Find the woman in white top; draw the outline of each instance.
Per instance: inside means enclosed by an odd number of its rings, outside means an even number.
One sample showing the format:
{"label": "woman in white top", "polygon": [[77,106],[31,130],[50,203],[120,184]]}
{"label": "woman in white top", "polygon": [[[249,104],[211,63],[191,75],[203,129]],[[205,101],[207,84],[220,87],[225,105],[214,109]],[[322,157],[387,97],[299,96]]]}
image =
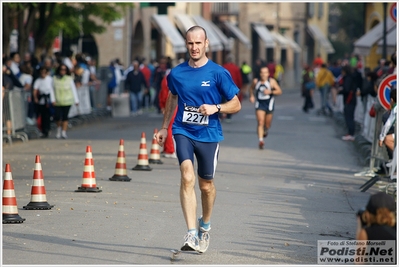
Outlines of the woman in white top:
{"label": "woman in white top", "polygon": [[37,105],[38,118],[41,115],[41,122],[42,138],[47,138],[50,130],[50,116],[51,114],[50,109],[50,105],[55,98],[54,93],[52,77],[48,75],[48,69],[42,66],[39,70],[40,77],[35,81],[34,86],[34,101]]}

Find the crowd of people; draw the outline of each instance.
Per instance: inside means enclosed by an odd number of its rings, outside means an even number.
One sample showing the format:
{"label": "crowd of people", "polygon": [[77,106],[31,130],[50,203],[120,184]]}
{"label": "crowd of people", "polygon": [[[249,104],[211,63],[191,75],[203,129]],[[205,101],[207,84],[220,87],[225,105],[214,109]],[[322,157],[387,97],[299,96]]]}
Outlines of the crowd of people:
{"label": "crowd of people", "polygon": [[[360,56],[353,54],[349,57],[347,54],[344,59],[335,61],[331,63],[324,62],[319,56],[314,59],[312,66],[305,64],[302,74],[302,83],[301,90],[304,101],[302,109],[307,114],[314,106],[313,97],[316,90],[320,92],[321,101],[318,114],[333,115],[333,109],[337,104],[337,95],[343,95],[343,99],[344,115],[347,128],[347,134],[341,138],[346,141],[355,141],[355,122],[354,117],[356,106],[360,104],[366,108],[367,95],[376,97],[379,83],[388,75],[396,72],[396,52],[391,55],[390,60],[380,59],[376,68],[372,69],[365,67]],[[362,101],[361,103],[356,103],[359,95]]]}
{"label": "crowd of people", "polygon": [[[45,138],[49,137],[50,127],[50,121],[56,122],[57,126],[56,138],[67,138],[68,118],[69,111],[72,105],[79,105],[79,99],[77,95],[77,90],[83,86],[88,86],[93,90],[99,87],[100,82],[96,75],[96,60],[85,54],[78,54],[74,55],[72,51],[68,51],[64,56],[57,52],[50,56],[44,55],[39,61],[35,56],[30,53],[25,53],[22,58],[17,51],[7,55],[3,54],[3,71],[2,75],[3,79],[2,88],[4,97],[5,92],[18,88],[24,92],[28,106],[26,117],[27,123],[32,125],[36,124],[41,129],[41,138]],[[8,128],[10,123],[6,123]]]}

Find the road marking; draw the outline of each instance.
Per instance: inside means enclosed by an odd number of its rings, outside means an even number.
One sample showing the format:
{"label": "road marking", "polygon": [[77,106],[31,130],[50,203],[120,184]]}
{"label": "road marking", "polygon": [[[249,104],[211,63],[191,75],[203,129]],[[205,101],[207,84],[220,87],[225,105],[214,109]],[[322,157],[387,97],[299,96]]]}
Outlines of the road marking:
{"label": "road marking", "polygon": [[275,119],[282,120],[291,120],[289,121],[294,120],[294,117],[292,116],[277,116],[277,118]]}
{"label": "road marking", "polygon": [[309,119],[308,117],[309,121],[324,122],[326,121],[326,118],[324,117],[309,117]]}

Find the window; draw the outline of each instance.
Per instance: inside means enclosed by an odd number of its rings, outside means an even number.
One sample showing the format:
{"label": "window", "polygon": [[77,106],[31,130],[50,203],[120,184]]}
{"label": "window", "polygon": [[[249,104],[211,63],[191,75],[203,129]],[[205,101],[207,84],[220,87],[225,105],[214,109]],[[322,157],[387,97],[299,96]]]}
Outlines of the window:
{"label": "window", "polygon": [[307,4],[308,6],[308,17],[311,18],[314,16],[315,8],[315,3],[309,3]]}
{"label": "window", "polygon": [[324,13],[324,3],[318,3],[318,18],[321,19],[323,17]]}

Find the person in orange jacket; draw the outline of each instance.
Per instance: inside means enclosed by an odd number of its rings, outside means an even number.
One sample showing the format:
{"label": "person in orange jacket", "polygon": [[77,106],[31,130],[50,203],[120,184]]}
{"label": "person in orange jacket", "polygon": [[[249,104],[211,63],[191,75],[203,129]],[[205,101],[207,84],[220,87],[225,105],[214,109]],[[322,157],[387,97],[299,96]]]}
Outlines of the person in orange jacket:
{"label": "person in orange jacket", "polygon": [[[177,107],[167,129],[168,133],[166,140],[163,147],[163,152],[160,154],[164,157],[169,158],[177,158],[175,151],[172,132],[172,126],[176,115],[177,109]],[[169,89],[167,83],[167,75],[169,74],[170,70],[171,69],[168,69],[165,74],[165,75],[162,80],[161,84],[161,88],[159,94],[159,105],[162,113],[164,114],[166,103],[167,97],[168,99]]]}

